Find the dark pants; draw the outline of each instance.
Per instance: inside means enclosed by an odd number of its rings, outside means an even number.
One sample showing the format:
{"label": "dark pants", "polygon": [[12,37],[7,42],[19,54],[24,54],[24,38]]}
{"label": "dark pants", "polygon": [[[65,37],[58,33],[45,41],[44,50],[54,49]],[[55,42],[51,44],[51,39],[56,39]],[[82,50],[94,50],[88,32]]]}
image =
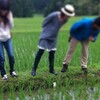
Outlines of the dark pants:
{"label": "dark pants", "polygon": [[12,46],[12,42],[10,38],[9,40],[5,42],[1,42],[0,40],[0,68],[1,74],[2,76],[6,74],[6,72],[4,66],[5,58],[4,54],[4,50],[3,46],[4,46],[6,50],[8,55],[10,68],[10,72],[14,71],[14,61],[15,63],[13,52]]}
{"label": "dark pants", "polygon": [[[37,68],[40,60],[45,50],[39,49],[36,55],[35,60],[33,67],[32,71],[33,69],[35,72]],[[49,60],[49,71],[53,71],[54,69],[54,57],[55,51],[50,51],[49,54],[49,58],[48,56]]]}

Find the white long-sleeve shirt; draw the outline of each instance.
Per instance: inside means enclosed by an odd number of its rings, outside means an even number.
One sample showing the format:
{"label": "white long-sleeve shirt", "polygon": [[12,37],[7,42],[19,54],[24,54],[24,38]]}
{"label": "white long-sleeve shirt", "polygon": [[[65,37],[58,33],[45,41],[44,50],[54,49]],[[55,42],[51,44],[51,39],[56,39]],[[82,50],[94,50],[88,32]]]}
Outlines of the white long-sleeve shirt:
{"label": "white long-sleeve shirt", "polygon": [[0,41],[4,42],[11,38],[11,34],[10,31],[11,29],[14,25],[12,12],[9,12],[8,16],[9,20],[9,23],[5,26],[3,22],[0,23]]}

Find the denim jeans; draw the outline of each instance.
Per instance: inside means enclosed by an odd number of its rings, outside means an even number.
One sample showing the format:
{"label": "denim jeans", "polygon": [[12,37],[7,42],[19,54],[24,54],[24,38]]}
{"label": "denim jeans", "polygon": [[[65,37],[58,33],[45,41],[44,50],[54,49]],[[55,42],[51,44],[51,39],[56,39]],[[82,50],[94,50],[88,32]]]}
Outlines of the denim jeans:
{"label": "denim jeans", "polygon": [[6,50],[8,55],[10,68],[10,74],[13,70],[14,72],[14,61],[15,63],[14,57],[12,45],[12,40],[10,39],[5,42],[0,41],[0,68],[1,74],[2,76],[6,74],[6,72],[4,66],[5,59],[4,52],[4,47]]}

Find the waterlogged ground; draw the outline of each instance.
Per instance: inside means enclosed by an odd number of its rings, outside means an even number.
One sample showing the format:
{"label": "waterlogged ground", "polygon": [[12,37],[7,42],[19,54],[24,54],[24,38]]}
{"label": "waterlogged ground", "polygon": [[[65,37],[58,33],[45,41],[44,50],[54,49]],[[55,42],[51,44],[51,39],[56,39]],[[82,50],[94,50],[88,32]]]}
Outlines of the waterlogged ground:
{"label": "waterlogged ground", "polygon": [[[10,81],[8,82],[3,82],[5,86],[7,85],[9,89],[7,93],[6,91],[0,93],[0,100],[100,100],[100,79],[99,77],[100,73],[99,73],[100,71],[92,72],[90,69],[88,75],[84,75],[81,71],[78,71],[74,72],[73,69],[69,69],[69,71],[63,74],[59,72],[59,74],[58,76],[54,76],[50,74],[49,75],[47,71],[45,71],[45,76],[44,74],[43,76],[44,72],[39,73],[37,74],[40,74],[35,77],[31,77],[27,74],[25,79],[21,80],[22,79],[21,77],[17,79],[10,79]],[[19,87],[19,89],[17,90],[15,90],[16,86],[17,84]],[[31,89],[34,88],[33,90]],[[28,76],[28,78],[26,77]],[[10,84],[10,88],[9,86]],[[13,86],[14,84],[14,88]],[[21,83],[18,83],[19,82]]]}
{"label": "waterlogged ground", "polygon": [[25,92],[21,91],[15,94],[14,93],[10,93],[8,96],[8,94],[4,97],[0,97],[4,99],[0,99],[1,100],[100,100],[100,91],[99,87],[85,87],[85,88],[81,86],[80,85],[81,89],[78,87],[79,88],[74,87],[76,88],[72,87],[73,88],[69,87],[71,88],[66,87],[62,87],[58,88],[59,87],[54,87],[51,89],[47,89],[45,90],[41,89],[37,91],[31,91],[27,93],[28,92]]}

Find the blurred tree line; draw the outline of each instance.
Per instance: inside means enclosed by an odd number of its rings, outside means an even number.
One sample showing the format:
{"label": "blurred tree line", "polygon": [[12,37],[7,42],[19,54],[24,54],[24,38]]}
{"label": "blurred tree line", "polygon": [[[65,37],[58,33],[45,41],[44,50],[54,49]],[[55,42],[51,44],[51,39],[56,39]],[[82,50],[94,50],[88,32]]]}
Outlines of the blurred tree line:
{"label": "blurred tree line", "polygon": [[31,17],[35,15],[33,14],[43,14],[45,16],[47,15],[51,12],[58,10],[66,4],[70,4],[74,5],[76,13],[76,15],[97,15],[99,14],[100,6],[100,2],[99,2],[100,0],[10,0],[11,4],[11,9],[13,12],[15,17]]}

